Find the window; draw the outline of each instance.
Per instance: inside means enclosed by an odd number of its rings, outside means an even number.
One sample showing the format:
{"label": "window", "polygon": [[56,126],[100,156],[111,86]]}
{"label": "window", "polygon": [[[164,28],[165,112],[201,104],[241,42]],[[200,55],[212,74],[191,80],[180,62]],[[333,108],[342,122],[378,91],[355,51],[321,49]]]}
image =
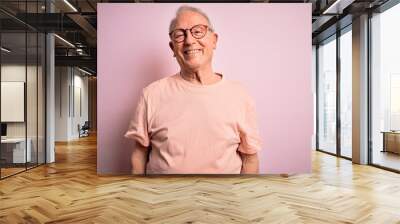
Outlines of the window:
{"label": "window", "polygon": [[399,61],[400,43],[400,30],[397,28],[400,21],[400,4],[399,4],[381,13],[373,15],[371,19],[371,70],[371,116],[371,121],[372,153],[371,155],[373,164],[397,170],[400,170],[400,90],[400,65]]}
{"label": "window", "polygon": [[345,157],[352,158],[352,38],[351,25],[342,32],[340,39],[340,123],[340,137],[341,141],[340,154]]}
{"label": "window", "polygon": [[318,116],[318,149],[332,153],[336,153],[336,40],[334,36],[319,46],[318,49]]}

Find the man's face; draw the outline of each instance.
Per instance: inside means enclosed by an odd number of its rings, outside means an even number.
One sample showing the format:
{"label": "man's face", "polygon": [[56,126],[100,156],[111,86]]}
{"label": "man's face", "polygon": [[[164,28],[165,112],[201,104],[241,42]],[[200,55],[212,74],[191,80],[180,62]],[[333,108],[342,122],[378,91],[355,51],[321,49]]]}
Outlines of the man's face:
{"label": "man's face", "polygon": [[[170,46],[173,51],[176,58],[182,69],[193,70],[204,68],[210,65],[212,60],[213,52],[216,46],[217,39],[217,35],[209,30],[206,30],[206,34],[203,38],[199,39],[194,38],[189,30],[187,30],[185,37],[183,41],[178,43],[173,40],[170,41]],[[196,25],[202,24],[203,25],[209,25],[206,18],[199,14],[195,12],[189,11],[185,11],[178,16],[174,30],[176,29],[189,29]]]}

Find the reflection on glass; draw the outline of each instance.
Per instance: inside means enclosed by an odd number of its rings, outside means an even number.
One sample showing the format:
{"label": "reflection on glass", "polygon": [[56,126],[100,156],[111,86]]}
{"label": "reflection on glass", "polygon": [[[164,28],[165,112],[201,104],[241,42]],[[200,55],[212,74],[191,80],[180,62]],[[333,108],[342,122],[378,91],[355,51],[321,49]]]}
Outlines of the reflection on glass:
{"label": "reflection on glass", "polygon": [[[371,113],[372,117],[372,163],[393,169],[400,170],[400,151],[392,150],[388,148],[400,149],[400,121],[400,65],[399,61],[400,43],[400,33],[397,28],[400,20],[400,5],[396,5],[390,9],[380,14],[376,14],[372,19],[372,83],[372,109]],[[386,136],[390,138],[384,139],[384,131]]]}
{"label": "reflection on glass", "polygon": [[318,125],[318,146],[321,150],[333,153],[336,153],[336,41],[334,37],[333,40],[325,44],[319,46],[318,51],[318,98],[318,116],[319,120]]}
{"label": "reflection on glass", "polygon": [[347,157],[352,158],[352,35],[351,30],[341,35],[340,40],[340,70],[341,68],[340,77],[340,109],[341,131],[341,155]]}

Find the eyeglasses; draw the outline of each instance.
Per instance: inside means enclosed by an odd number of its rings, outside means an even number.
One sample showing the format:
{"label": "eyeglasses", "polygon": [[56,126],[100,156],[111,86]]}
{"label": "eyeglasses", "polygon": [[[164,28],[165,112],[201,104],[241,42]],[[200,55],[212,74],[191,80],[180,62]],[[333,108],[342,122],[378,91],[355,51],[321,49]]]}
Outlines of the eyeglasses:
{"label": "eyeglasses", "polygon": [[178,43],[183,42],[186,37],[187,30],[189,30],[191,34],[194,38],[199,39],[203,38],[207,33],[207,30],[213,31],[207,25],[199,24],[198,24],[189,29],[176,29],[170,32],[169,34],[171,39],[176,42]]}

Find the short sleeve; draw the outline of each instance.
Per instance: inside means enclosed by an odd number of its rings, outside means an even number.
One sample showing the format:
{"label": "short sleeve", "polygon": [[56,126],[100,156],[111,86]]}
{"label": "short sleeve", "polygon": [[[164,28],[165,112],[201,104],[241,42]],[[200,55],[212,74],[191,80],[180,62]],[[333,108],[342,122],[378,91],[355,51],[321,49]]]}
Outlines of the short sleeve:
{"label": "short sleeve", "polygon": [[238,150],[239,151],[246,154],[254,154],[261,150],[261,141],[258,128],[256,111],[255,108],[255,104],[252,98],[248,97],[246,101],[244,110],[242,110],[244,114],[243,115],[241,120],[239,123],[240,144]]}
{"label": "short sleeve", "polygon": [[130,122],[129,127],[125,135],[126,138],[134,139],[134,140],[142,145],[142,146],[147,147],[149,146],[148,122],[148,118],[147,120],[148,114],[148,107],[143,91],[139,99],[135,112],[131,121]]}

